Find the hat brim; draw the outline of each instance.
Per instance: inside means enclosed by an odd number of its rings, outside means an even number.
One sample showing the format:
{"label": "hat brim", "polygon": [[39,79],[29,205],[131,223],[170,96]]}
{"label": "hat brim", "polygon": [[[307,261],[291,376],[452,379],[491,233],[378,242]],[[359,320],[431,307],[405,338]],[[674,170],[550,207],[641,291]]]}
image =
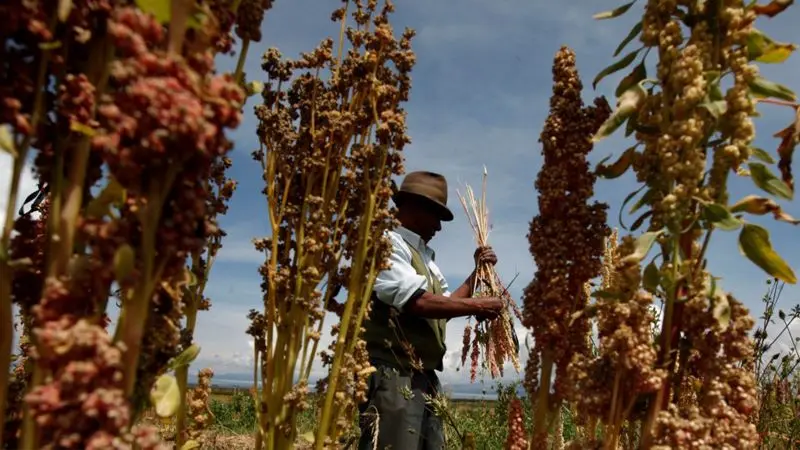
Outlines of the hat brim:
{"label": "hat brim", "polygon": [[445,205],[426,196],[415,193],[400,190],[391,197],[396,204],[399,205],[403,198],[413,198],[421,201],[432,207],[432,209],[436,211],[441,221],[448,222],[452,221],[454,218],[452,211]]}

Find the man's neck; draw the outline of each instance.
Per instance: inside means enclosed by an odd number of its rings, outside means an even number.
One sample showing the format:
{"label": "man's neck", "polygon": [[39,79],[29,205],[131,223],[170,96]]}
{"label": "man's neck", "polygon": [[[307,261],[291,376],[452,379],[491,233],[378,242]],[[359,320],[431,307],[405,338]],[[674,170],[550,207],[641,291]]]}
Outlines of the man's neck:
{"label": "man's neck", "polygon": [[434,251],[419,235],[419,234],[407,228],[401,224],[395,230],[403,239],[414,246],[419,250],[424,250],[429,252],[433,255],[435,255]]}

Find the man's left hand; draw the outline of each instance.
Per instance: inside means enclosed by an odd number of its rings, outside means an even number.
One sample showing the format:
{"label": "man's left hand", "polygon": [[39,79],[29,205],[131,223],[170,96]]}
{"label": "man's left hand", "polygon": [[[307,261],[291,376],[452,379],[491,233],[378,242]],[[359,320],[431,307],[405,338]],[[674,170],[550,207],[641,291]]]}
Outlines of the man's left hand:
{"label": "man's left hand", "polygon": [[494,251],[491,247],[487,246],[477,248],[474,254],[474,258],[476,267],[480,265],[485,264],[496,265],[498,260],[496,255]]}

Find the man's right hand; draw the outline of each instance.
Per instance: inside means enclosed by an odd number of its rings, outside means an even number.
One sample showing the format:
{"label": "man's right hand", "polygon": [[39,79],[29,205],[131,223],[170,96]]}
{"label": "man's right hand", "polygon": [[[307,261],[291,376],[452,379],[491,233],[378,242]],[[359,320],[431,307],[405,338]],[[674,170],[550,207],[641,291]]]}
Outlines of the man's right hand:
{"label": "man's right hand", "polygon": [[475,314],[477,321],[492,320],[499,316],[505,306],[504,300],[496,297],[484,297],[474,299],[480,311]]}

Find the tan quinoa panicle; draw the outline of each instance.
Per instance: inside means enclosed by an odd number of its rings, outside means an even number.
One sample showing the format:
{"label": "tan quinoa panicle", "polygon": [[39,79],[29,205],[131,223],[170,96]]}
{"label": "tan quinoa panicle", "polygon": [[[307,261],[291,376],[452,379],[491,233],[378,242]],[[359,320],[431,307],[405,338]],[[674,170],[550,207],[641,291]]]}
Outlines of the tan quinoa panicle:
{"label": "tan quinoa panicle", "polygon": [[[549,390],[549,386],[541,386],[536,377],[540,371],[547,372],[555,365],[555,399],[560,400],[571,391],[570,383],[565,383],[565,371],[573,355],[587,353],[589,320],[584,315],[573,319],[573,315],[588,306],[585,283],[601,274],[604,239],[611,233],[606,223],[606,204],[590,203],[596,176],[589,168],[586,156],[593,148],[591,137],[612,111],[603,98],[596,99],[594,106],[584,107],[581,97],[582,85],[575,66],[575,54],[570,48],[562,47],[555,56],[553,68],[553,94],[550,101],[550,112],[540,137],[544,162],[535,182],[539,196],[539,215],[532,220],[528,237],[537,268],[534,279],[524,290],[523,325],[532,330],[535,343],[526,368],[526,384],[532,399],[540,388]],[[532,436],[533,442],[543,442],[543,436]],[[545,394],[540,392],[539,399],[543,401]],[[546,380],[550,373],[543,373]]]}

